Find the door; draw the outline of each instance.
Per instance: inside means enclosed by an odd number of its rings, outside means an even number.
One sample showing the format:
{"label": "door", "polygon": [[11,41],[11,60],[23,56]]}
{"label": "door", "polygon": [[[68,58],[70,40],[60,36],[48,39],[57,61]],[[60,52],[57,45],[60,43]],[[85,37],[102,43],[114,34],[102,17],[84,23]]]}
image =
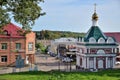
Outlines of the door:
{"label": "door", "polygon": [[103,65],[103,60],[98,60],[98,69],[103,69],[104,68]]}
{"label": "door", "polygon": [[90,68],[94,68],[94,61],[92,60],[90,60],[89,63]]}

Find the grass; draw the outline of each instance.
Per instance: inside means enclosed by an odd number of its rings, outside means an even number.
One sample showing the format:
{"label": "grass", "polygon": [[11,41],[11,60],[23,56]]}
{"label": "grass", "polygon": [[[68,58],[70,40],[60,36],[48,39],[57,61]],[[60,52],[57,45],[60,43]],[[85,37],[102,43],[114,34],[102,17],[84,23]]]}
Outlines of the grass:
{"label": "grass", "polygon": [[24,72],[18,73],[4,74],[0,75],[0,80],[120,80],[120,69],[116,69],[118,70],[107,70],[95,72],[65,72],[53,71],[45,72],[41,71],[35,72]]}

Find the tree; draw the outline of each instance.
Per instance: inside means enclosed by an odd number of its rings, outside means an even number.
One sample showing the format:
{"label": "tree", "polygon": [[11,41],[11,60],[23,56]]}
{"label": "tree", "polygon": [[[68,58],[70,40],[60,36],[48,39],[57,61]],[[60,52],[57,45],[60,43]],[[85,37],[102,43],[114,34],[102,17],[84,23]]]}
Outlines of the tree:
{"label": "tree", "polygon": [[31,26],[33,26],[35,22],[35,20],[41,16],[45,15],[44,11],[43,13],[41,12],[42,10],[40,6],[39,6],[41,2],[45,2],[42,0],[0,0],[0,28],[1,28],[12,20],[10,19],[13,18],[17,23],[21,24],[23,29],[28,30],[32,29],[31,28]]}
{"label": "tree", "polygon": [[47,49],[47,47],[45,47],[45,45],[41,43],[38,43],[34,46],[36,46],[36,49],[41,49],[39,50],[43,53],[45,53]]}

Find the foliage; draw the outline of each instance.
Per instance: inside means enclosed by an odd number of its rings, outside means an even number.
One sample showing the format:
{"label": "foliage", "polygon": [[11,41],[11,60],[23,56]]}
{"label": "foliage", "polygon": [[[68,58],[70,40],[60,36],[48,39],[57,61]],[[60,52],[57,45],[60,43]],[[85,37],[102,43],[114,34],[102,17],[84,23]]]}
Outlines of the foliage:
{"label": "foliage", "polygon": [[40,48],[40,44],[38,43],[36,43],[35,46],[37,50]]}
{"label": "foliage", "polygon": [[44,53],[45,53],[47,49],[46,45],[45,47],[42,43],[36,43],[35,48],[36,46],[37,51],[39,48],[41,52]]}
{"label": "foliage", "polygon": [[40,6],[39,7],[40,2],[45,2],[42,0],[0,0],[0,28],[2,27],[11,21],[12,18],[18,23],[22,25],[25,30],[31,29],[31,26],[34,25],[36,19],[45,14],[45,13],[40,12],[42,11],[42,10]]}
{"label": "foliage", "polygon": [[79,72],[81,71],[75,72],[66,72],[52,71],[46,72],[40,71],[36,72],[38,71],[34,72],[23,72],[19,73],[7,74],[0,75],[0,80],[120,80],[120,69],[116,70],[109,70],[94,72]]}
{"label": "foliage", "polygon": [[39,39],[46,39],[50,40],[59,38],[64,37],[72,37],[77,38],[78,37],[82,37],[86,34],[84,33],[71,32],[67,31],[53,31],[47,30],[43,30],[41,31],[35,31],[36,33],[36,38]]}

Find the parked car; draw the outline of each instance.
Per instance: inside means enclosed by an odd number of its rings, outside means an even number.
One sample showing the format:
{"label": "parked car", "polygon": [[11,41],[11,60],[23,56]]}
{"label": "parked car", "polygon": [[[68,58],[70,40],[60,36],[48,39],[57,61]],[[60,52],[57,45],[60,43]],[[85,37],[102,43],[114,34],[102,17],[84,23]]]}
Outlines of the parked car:
{"label": "parked car", "polygon": [[114,64],[119,65],[120,63],[120,61],[116,61],[116,63]]}
{"label": "parked car", "polygon": [[57,55],[57,54],[50,52],[48,54],[53,57],[56,57]]}
{"label": "parked car", "polygon": [[66,58],[62,58],[62,62],[72,62],[74,60],[69,58],[70,57],[64,57]]}

